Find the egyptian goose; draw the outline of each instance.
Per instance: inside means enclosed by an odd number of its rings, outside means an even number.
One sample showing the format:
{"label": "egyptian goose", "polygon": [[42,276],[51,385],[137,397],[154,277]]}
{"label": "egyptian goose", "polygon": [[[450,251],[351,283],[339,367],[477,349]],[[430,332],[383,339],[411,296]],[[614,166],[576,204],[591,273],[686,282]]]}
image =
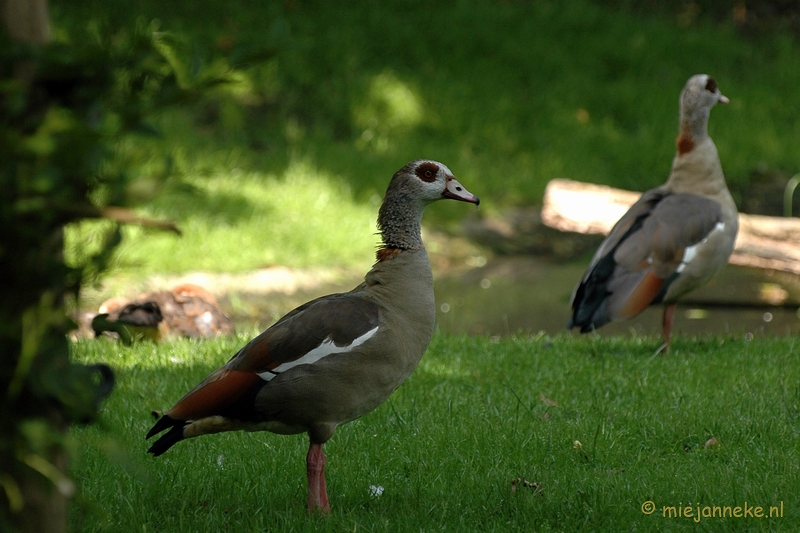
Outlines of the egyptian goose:
{"label": "egyptian goose", "polygon": [[308,433],[311,442],[307,456],[308,510],[330,510],[324,476],[325,457],[322,445],[331,438],[336,428],[377,408],[412,373],[427,348],[434,330],[435,312],[432,272],[419,230],[425,205],[440,199],[451,199],[478,204],[479,199],[461,186],[444,164],[427,160],[418,160],[408,163],[393,176],[379,211],[378,222],[382,243],[377,252],[377,261],[366,275],[364,282],[349,292],[324,296],[296,308],[248,343],[228,361],[177,402],[149,431],[147,439],[168,429],[147,451],[158,457],[182,439],[230,430],[267,431],[284,434]]}
{"label": "egyptian goose", "polygon": [[176,336],[206,338],[233,334],[234,328],[232,320],[220,307],[214,296],[204,288],[194,284],[177,285],[171,289],[142,294],[132,301],[121,297],[110,298],[101,304],[98,315],[93,318],[91,325],[96,336],[108,331],[117,333],[124,344],[129,344],[137,337],[158,341],[167,336]]}
{"label": "egyptian goose", "polygon": [[665,304],[662,323],[664,343],[658,351],[669,351],[670,337],[677,301],[687,293],[704,284],[726,264],[733,249],[738,227],[738,213],[725,181],[716,147],[707,131],[710,110],[716,104],[730,101],[720,93],[716,80],[704,74],[690,77],[680,95],[680,133],[670,175],[665,185],[645,192],[615,225],[594,256],[587,271],[573,293],[571,301],[573,312],[567,328],[579,327],[581,332],[591,331],[609,322],[631,318],[649,306],[661,303]]}

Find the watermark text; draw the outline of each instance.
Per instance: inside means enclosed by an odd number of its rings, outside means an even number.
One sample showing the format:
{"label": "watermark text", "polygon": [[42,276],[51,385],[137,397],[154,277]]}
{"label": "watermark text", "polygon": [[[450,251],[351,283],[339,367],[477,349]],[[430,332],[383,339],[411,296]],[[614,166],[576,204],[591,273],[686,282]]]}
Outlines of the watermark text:
{"label": "watermark text", "polygon": [[680,502],[676,505],[667,505],[657,506],[655,502],[648,500],[641,504],[641,512],[646,515],[656,514],[666,518],[684,518],[699,522],[703,519],[724,518],[750,518],[754,519],[769,518],[782,518],[784,514],[784,502],[780,501],[777,505],[754,505],[746,501],[739,505],[726,505],[722,506],[712,505],[704,505],[700,503],[686,503]]}

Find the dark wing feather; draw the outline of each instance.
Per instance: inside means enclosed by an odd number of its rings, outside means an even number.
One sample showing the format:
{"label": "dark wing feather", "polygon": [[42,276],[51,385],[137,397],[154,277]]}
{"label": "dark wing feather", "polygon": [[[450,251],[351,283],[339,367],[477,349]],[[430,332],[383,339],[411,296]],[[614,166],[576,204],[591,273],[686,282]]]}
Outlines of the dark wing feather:
{"label": "dark wing feather", "polygon": [[580,283],[576,286],[571,299],[572,315],[567,325],[568,329],[579,326],[584,333],[601,326],[611,320],[606,311],[606,299],[610,293],[607,284],[618,268],[614,256],[620,244],[638,232],[657,204],[669,193],[662,189],[654,189],[643,194],[618,221],[598,249]]}
{"label": "dark wing feather", "polygon": [[646,192],[617,223],[599,248],[583,278],[574,291],[571,303],[573,313],[567,328],[580,327],[582,332],[589,331],[617,318],[627,318],[639,313],[648,306],[659,302],[669,285],[675,278],[686,248],[702,242],[722,218],[721,207],[717,202],[701,196],[685,193],[672,193],[660,188]]}
{"label": "dark wing feather", "polygon": [[183,429],[186,422],[173,419],[165,415],[157,422],[155,426],[151,429],[146,438],[148,439],[166,429],[170,430],[163,435],[148,449],[148,453],[158,456],[162,454],[175,444],[183,439]]}

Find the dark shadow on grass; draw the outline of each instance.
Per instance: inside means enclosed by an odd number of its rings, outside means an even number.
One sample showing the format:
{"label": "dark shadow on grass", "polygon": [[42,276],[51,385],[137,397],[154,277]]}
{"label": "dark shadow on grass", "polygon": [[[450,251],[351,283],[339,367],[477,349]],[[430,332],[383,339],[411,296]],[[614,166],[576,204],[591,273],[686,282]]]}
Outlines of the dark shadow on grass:
{"label": "dark shadow on grass", "polygon": [[[193,186],[187,186],[161,195],[153,202],[153,208],[157,212],[173,219],[184,220],[200,215],[210,223],[222,225],[233,225],[241,221],[245,221],[254,215],[256,208],[246,195],[238,193],[224,192],[207,192]],[[259,205],[259,212],[263,213],[264,207]]]}

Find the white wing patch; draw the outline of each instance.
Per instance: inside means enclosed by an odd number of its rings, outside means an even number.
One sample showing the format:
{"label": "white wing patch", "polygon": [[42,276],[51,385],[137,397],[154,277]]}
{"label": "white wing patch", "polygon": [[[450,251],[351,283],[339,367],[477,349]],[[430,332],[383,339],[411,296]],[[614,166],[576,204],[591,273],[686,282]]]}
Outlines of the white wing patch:
{"label": "white wing patch", "polygon": [[719,221],[715,226],[706,236],[702,241],[692,246],[686,248],[681,262],[677,268],[675,273],[681,273],[690,262],[696,257],[698,248],[699,247],[707,242],[710,236],[716,232],[722,232],[725,226],[723,222]]}
{"label": "white wing patch", "polygon": [[295,360],[281,364],[272,370],[267,371],[257,374],[266,381],[269,381],[282,372],[299,365],[308,364],[312,364],[329,355],[348,352],[361,345],[368,340],[377,332],[379,327],[377,326],[355,339],[348,345],[342,346],[338,346],[330,339],[326,339],[318,346],[301,357]]}

